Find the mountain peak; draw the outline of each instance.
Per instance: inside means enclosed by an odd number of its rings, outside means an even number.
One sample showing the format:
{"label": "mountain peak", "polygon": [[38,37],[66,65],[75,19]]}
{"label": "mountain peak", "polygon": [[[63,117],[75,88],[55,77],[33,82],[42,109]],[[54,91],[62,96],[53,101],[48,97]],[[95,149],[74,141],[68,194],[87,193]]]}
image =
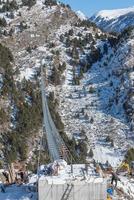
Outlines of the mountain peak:
{"label": "mountain peak", "polygon": [[96,16],[97,17],[101,16],[102,18],[112,20],[110,19],[115,19],[123,15],[125,15],[129,13],[134,12],[134,6],[132,7],[131,7],[120,9],[106,10],[99,11]]}
{"label": "mountain peak", "polygon": [[83,20],[87,20],[87,18],[83,12],[79,10],[77,11],[76,12],[76,13],[79,19]]}
{"label": "mountain peak", "polygon": [[91,17],[91,21],[93,21],[95,23],[102,29],[109,32],[113,31],[116,32],[120,32],[127,28],[128,27],[134,25],[134,19],[133,21],[134,15],[134,6],[132,7],[124,8],[122,9],[106,10],[99,11],[99,12]]}

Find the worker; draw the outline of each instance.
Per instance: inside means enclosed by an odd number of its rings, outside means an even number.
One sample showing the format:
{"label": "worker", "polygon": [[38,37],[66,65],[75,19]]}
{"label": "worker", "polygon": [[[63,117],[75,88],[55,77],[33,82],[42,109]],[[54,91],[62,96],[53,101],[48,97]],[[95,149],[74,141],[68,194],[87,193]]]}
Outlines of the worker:
{"label": "worker", "polygon": [[107,199],[108,200],[112,200],[112,199],[108,194]]}
{"label": "worker", "polygon": [[127,171],[129,175],[131,171],[129,165],[125,159],[124,162],[123,161],[120,167],[119,168],[119,172],[120,170]]}
{"label": "worker", "polygon": [[5,193],[5,188],[3,183],[1,181],[0,184],[0,188],[2,193]]}
{"label": "worker", "polygon": [[63,145],[62,145],[60,150],[62,158],[65,159],[66,159],[67,155],[67,150],[65,146]]}
{"label": "worker", "polygon": [[95,170],[98,175],[103,178],[104,178],[104,174],[99,164],[96,164],[96,170]]}
{"label": "worker", "polygon": [[58,160],[53,167],[53,174],[54,176],[58,176],[60,165],[58,162]]}
{"label": "worker", "polygon": [[118,180],[119,182],[120,180],[120,179],[117,174],[113,171],[111,172],[112,176],[111,182],[112,186],[115,181],[115,186],[114,187],[116,188]]}
{"label": "worker", "polygon": [[20,176],[22,183],[24,180],[24,172],[22,171],[20,171]]}
{"label": "worker", "polygon": [[107,190],[107,195],[111,197],[112,195],[113,197],[114,192],[113,188],[113,184],[112,186],[111,184]]}
{"label": "worker", "polygon": [[130,175],[133,176],[134,176],[134,162],[133,160],[130,164],[131,168],[130,166],[131,169],[130,170]]}
{"label": "worker", "polygon": [[0,189],[2,193],[5,193],[5,187],[3,183],[2,176],[0,179]]}
{"label": "worker", "polygon": [[4,171],[3,174],[6,180],[6,183],[9,184],[9,175],[7,171]]}

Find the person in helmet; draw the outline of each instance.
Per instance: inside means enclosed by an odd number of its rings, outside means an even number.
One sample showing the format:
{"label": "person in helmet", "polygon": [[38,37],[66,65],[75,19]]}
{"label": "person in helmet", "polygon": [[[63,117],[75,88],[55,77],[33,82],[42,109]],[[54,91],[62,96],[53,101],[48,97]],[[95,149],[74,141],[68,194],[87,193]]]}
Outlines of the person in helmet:
{"label": "person in helmet", "polygon": [[115,189],[117,186],[117,182],[121,180],[120,179],[116,173],[117,172],[112,171],[111,173],[112,175],[111,184],[113,185],[115,182],[115,187],[114,185]]}

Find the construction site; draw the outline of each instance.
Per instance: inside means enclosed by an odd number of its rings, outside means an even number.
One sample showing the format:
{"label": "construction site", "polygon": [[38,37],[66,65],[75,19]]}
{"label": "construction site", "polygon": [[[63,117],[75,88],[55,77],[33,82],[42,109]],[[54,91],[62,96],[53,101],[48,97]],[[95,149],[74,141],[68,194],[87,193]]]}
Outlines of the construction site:
{"label": "construction site", "polygon": [[[16,184],[17,186],[21,186],[20,189],[31,194],[30,199],[35,196],[38,196],[33,199],[44,200],[109,200],[124,200],[128,199],[133,200],[133,187],[134,163],[131,163],[131,166],[125,161],[121,163],[121,164],[118,168],[114,168],[109,165],[108,162],[104,164],[97,162],[93,159],[89,160],[82,164],[76,162],[68,147],[67,146],[56,127],[52,118],[48,105],[47,98],[45,74],[43,67],[41,67],[41,86],[42,100],[43,118],[42,135],[39,147],[38,163],[36,175],[32,174],[32,176],[28,174],[25,163],[13,163],[8,171],[1,171],[0,174],[1,178],[6,182],[6,190],[3,184],[0,185],[0,188],[3,194],[2,200],[5,199],[5,190],[14,191],[14,186],[12,189],[12,184]],[[41,157],[40,153],[42,148],[46,149],[46,144],[43,143],[43,138],[45,137],[47,141],[47,146],[49,154],[50,159],[50,163],[44,165],[40,165]],[[125,194],[123,189],[125,189],[125,192],[131,192],[131,194]]]}
{"label": "construction site", "polygon": [[39,199],[42,200],[68,200],[66,199],[75,200],[79,199],[88,200],[101,200],[106,199],[106,195],[107,185],[106,179],[94,175],[93,172],[92,168],[87,169],[87,172],[84,165],[73,165],[73,170],[71,173],[71,166],[69,165],[65,167],[64,168],[62,164],[59,167],[59,171],[57,176],[47,176],[43,177],[43,176],[39,179],[38,186]]}

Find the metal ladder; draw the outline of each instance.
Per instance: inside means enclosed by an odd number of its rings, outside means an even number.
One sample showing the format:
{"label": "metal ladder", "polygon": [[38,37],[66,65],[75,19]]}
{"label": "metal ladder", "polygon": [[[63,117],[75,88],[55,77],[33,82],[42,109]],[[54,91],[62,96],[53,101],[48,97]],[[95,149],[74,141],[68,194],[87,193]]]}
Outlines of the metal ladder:
{"label": "metal ladder", "polygon": [[73,184],[69,185],[70,184],[67,184],[67,188],[66,188],[65,192],[64,192],[62,197],[61,200],[68,200],[68,199],[73,187]]}

